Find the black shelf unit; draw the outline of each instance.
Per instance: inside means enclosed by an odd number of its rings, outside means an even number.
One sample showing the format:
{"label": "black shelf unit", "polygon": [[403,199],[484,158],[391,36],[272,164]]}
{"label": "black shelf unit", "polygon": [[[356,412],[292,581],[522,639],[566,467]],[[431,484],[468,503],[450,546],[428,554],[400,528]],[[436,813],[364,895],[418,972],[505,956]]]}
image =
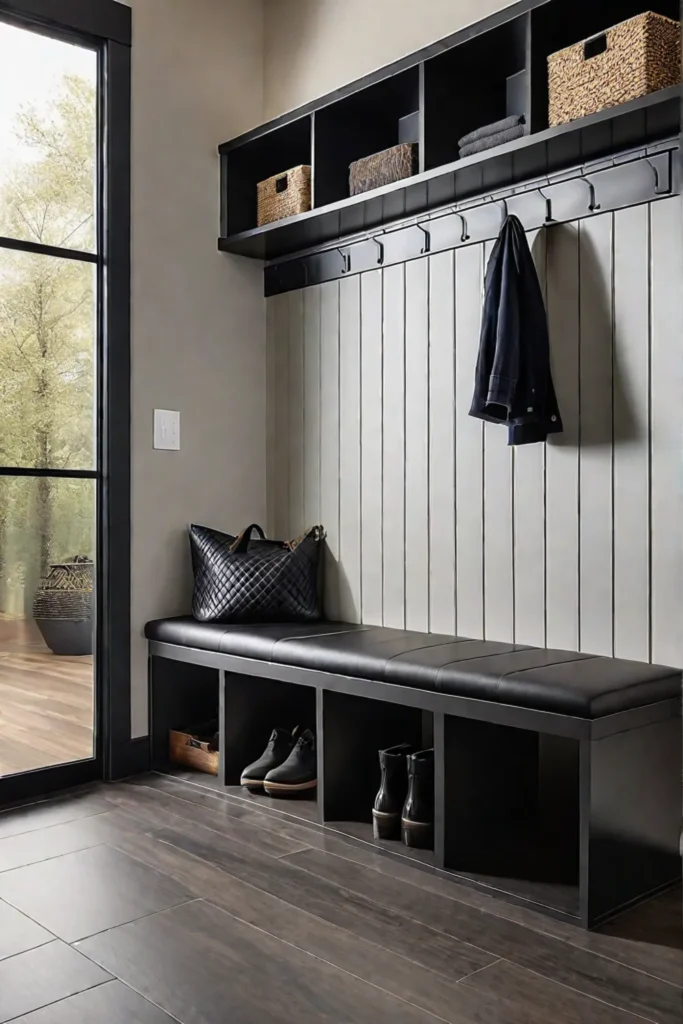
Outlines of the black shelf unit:
{"label": "black shelf unit", "polygon": [[[607,0],[602,4],[577,5],[569,0],[525,0],[329,95],[221,145],[221,233],[218,244],[221,251],[271,261],[500,188],[559,171],[578,162],[593,160],[678,133],[680,124],[680,87],[674,87],[554,128],[548,128],[547,55],[644,11],[642,0]],[[259,228],[256,223],[256,182],[303,162],[312,166],[313,210]],[[350,162],[401,141],[419,142],[419,172],[412,177],[359,196],[349,197],[348,170]],[[514,112],[526,115],[525,136],[498,148],[458,160],[457,140],[468,131]],[[654,0],[649,9],[678,20],[679,0]]]}

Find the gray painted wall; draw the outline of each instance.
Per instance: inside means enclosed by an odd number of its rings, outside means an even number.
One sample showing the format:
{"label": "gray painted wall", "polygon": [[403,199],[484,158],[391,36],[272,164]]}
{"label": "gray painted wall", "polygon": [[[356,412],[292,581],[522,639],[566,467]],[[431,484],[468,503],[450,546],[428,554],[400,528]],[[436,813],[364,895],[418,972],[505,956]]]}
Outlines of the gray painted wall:
{"label": "gray painted wall", "polygon": [[321,521],[328,531],[327,614],[345,620],[569,649],[683,666],[681,523],[683,519],[683,366],[681,348],[683,262],[679,199],[670,199],[532,233],[530,239],[547,297],[554,377],[565,433],[544,446],[509,449],[505,429],[468,417],[478,343],[484,269],[493,243],[479,244],[268,299],[268,497],[270,530],[279,536],[295,537],[308,525]]}

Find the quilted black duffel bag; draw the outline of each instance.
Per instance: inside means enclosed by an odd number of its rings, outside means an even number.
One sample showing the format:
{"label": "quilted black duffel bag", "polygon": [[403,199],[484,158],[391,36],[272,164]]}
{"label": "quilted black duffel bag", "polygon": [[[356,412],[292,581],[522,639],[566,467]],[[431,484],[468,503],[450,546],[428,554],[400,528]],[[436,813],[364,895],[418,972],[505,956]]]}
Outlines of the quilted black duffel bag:
{"label": "quilted black duffel bag", "polygon": [[[196,620],[208,622],[311,622],[319,620],[322,616],[319,582],[320,547],[325,535],[322,527],[316,525],[297,541],[285,542],[267,540],[260,526],[253,524],[236,537],[206,527],[195,525],[190,526],[190,540],[195,581],[192,610]],[[254,531],[258,534],[258,539],[251,539]]]}

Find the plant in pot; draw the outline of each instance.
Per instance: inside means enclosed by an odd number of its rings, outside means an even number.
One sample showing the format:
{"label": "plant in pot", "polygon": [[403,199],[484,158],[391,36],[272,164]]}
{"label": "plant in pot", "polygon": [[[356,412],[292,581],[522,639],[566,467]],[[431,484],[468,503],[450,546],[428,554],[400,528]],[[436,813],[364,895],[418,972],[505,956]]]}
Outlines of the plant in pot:
{"label": "plant in pot", "polygon": [[83,656],[92,654],[92,630],[94,587],[94,562],[85,556],[75,556],[72,561],[52,564],[40,583],[33,604],[34,618],[46,644],[55,655]]}

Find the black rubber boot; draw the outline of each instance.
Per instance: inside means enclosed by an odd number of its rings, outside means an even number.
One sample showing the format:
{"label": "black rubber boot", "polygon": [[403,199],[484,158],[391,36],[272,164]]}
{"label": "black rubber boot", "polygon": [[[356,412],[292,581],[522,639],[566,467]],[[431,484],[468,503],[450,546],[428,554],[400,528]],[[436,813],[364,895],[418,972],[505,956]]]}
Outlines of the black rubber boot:
{"label": "black rubber boot", "polygon": [[381,783],[373,807],[373,834],[375,839],[399,839],[401,828],[401,814],[408,787],[406,757],[415,748],[407,742],[379,752],[381,771]]}
{"label": "black rubber boot", "polygon": [[410,754],[407,758],[408,792],[403,809],[402,818],[402,835],[404,844],[410,848],[433,849],[434,835],[434,750],[430,749]]}

